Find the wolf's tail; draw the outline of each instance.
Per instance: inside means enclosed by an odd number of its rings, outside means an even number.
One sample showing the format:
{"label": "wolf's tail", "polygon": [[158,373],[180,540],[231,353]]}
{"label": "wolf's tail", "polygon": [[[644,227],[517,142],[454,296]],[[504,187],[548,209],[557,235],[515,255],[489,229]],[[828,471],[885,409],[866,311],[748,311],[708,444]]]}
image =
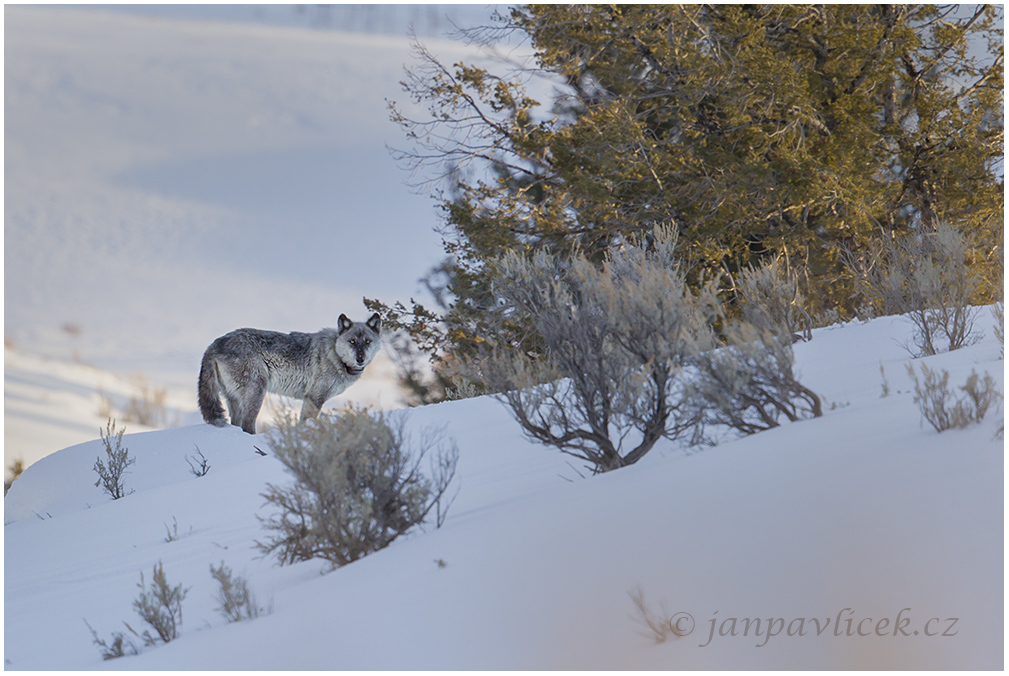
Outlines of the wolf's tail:
{"label": "wolf's tail", "polygon": [[215,360],[209,348],[204,354],[199,375],[198,390],[198,402],[203,417],[206,422],[217,426],[226,426],[225,412],[220,399],[220,384]]}

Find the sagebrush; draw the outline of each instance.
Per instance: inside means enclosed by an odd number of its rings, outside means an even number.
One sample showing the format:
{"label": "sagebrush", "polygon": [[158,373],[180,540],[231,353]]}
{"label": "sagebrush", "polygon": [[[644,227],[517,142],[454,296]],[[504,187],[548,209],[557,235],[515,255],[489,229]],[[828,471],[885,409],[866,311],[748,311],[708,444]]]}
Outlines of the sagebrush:
{"label": "sagebrush", "polygon": [[166,406],[167,394],[167,388],[159,388],[151,385],[143,375],[137,375],[134,380],[135,392],[127,403],[124,415],[125,419],[148,427],[163,427],[167,425],[168,415]]}
{"label": "sagebrush", "polygon": [[[425,520],[434,511],[437,526],[444,517],[446,493],[453,478],[458,450],[438,429],[423,429],[415,446],[405,431],[405,418],[355,407],[336,413],[322,413],[318,419],[296,423],[291,415],[282,416],[269,438],[275,455],[295,481],[289,486],[267,485],[265,504],[277,509],[262,522],[270,536],[256,545],[265,554],[275,554],[282,565],[319,557],[338,567],[384,547]],[[427,475],[422,471],[422,465],[429,457],[431,466]]]}
{"label": "sagebrush", "polygon": [[662,438],[694,444],[706,441],[705,426],[729,426],[745,434],[776,426],[782,416],[792,421],[821,415],[820,397],[797,381],[791,344],[796,333],[809,336],[810,326],[797,276],[780,260],[744,271],[732,285],[742,317],[731,320],[719,296],[720,275],[707,280],[694,291],[688,281],[688,266],[677,249],[674,229],[659,226],[646,238],[618,242],[599,265],[579,254],[566,263],[540,252],[528,257],[510,253],[496,261],[493,291],[499,295],[498,324],[529,328],[526,340],[503,340],[506,331],[498,331],[470,356],[458,356],[452,366],[462,382],[479,382],[506,404],[527,437],[587,462],[592,473],[605,472],[637,462]]}
{"label": "sagebrush", "polygon": [[105,447],[106,457],[106,462],[102,461],[101,457],[97,458],[93,468],[99,477],[95,485],[111,496],[114,501],[135,492],[131,489],[126,489],[124,482],[124,475],[128,473],[128,468],[135,463],[135,459],[129,457],[129,449],[122,446],[122,438],[126,428],[116,431],[116,424],[114,420],[108,419],[105,431],[100,429],[100,435]]}
{"label": "sagebrush", "polygon": [[968,235],[947,223],[939,223],[933,231],[879,237],[873,240],[868,250],[857,256],[849,253],[846,258],[849,267],[856,275],[863,295],[880,315],[897,314],[906,315],[914,325],[913,347],[904,346],[915,357],[935,355],[941,348],[951,351],[975,343],[982,336],[973,329],[979,310],[970,304],[978,299],[982,286],[981,274],[967,263],[974,246]]}
{"label": "sagebrush", "polygon": [[822,416],[822,402],[818,395],[799,381],[794,370],[794,354],[789,336],[767,329],[762,329],[744,322],[734,322],[725,327],[726,345],[720,349],[708,351],[698,356],[696,374],[688,389],[690,399],[699,412],[697,417],[707,426],[726,426],[744,434],[751,434],[779,426],[782,417],[791,422]]}
{"label": "sagebrush", "polygon": [[718,313],[717,280],[710,280],[694,292],[688,285],[684,267],[678,259],[674,229],[658,227],[647,241],[629,241],[611,249],[601,266],[580,255],[565,264],[540,251],[529,258],[509,253],[497,261],[493,290],[499,297],[498,323],[528,324],[540,352],[529,351],[520,341],[486,343],[472,357],[456,359],[457,375],[462,381],[481,382],[507,405],[527,436],[586,462],[591,472],[605,472],[637,462],[663,437],[677,438],[691,431],[697,422],[682,396],[681,371],[697,355],[716,346],[710,325]]}
{"label": "sagebrush", "polygon": [[921,413],[924,420],[928,421],[936,431],[940,433],[949,429],[962,429],[981,422],[990,408],[997,405],[1002,396],[995,387],[995,380],[986,372],[982,378],[973,370],[963,386],[957,388],[964,394],[958,395],[949,388],[949,374],[946,370],[938,371],[929,368],[923,363],[920,368],[923,377],[920,381],[913,365],[907,364],[907,371],[914,384],[914,401]]}
{"label": "sagebrush", "polygon": [[218,603],[218,610],[227,621],[231,623],[254,619],[259,616],[260,610],[254,594],[249,589],[247,580],[241,576],[234,576],[230,568],[222,561],[219,567],[210,566],[210,572],[212,576],[218,583],[219,587],[215,597]]}
{"label": "sagebrush", "polygon": [[189,590],[180,585],[171,586],[167,581],[161,561],[154,565],[150,588],[148,588],[142,571],[139,586],[140,593],[133,603],[133,607],[144,623],[151,627],[141,633],[136,631],[127,623],[123,622],[130,635],[123,632],[113,632],[111,643],[100,638],[95,630],[85,621],[93,636],[93,642],[99,649],[104,660],[140,653],[140,649],[131,635],[142,642],[145,647],[154,646],[167,643],[178,638],[182,620],[182,603]]}

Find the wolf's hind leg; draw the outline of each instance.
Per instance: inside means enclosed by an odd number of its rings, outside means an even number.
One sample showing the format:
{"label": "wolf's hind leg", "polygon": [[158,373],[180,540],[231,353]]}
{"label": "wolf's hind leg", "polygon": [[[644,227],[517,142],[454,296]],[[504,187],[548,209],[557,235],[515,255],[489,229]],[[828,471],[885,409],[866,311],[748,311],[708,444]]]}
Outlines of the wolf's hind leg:
{"label": "wolf's hind leg", "polygon": [[232,425],[241,426],[244,417],[244,413],[241,401],[237,394],[232,394],[228,393],[226,397],[228,412],[230,419]]}
{"label": "wolf's hind leg", "polygon": [[249,384],[246,391],[246,396],[243,406],[243,418],[239,421],[243,430],[250,434],[256,434],[256,421],[265,396],[266,381],[262,382],[254,382]]}

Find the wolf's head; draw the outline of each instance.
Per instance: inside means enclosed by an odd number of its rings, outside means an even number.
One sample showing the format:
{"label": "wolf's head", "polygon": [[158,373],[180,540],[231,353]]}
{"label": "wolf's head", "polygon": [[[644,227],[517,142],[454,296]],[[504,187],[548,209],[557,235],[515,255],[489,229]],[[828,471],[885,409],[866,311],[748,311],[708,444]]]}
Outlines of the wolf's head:
{"label": "wolf's head", "polygon": [[380,346],[381,321],[379,313],[375,313],[365,322],[353,322],[345,314],[341,314],[338,320],[338,336],[335,347],[336,352],[349,374],[353,376],[360,375],[377,353]]}

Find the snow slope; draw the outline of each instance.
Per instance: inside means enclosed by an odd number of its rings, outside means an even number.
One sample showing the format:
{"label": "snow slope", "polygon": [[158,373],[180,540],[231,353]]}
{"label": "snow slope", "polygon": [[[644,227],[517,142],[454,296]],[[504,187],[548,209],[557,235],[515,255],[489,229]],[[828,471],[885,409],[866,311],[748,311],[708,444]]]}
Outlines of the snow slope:
{"label": "snow slope", "polygon": [[[153,385],[188,394],[188,410],[195,410],[195,382],[202,350],[216,337],[243,325],[283,331],[311,331],[333,325],[341,312],[363,321],[362,296],[403,301],[418,293],[417,280],[443,257],[433,203],[411,191],[385,146],[403,142],[402,133],[388,118],[387,100],[406,102],[398,83],[411,58],[406,35],[370,35],[273,25],[287,16],[276,7],[260,7],[259,24],[195,20],[185,15],[234,19],[249,7],[151,7],[132,15],[107,9],[8,5],[4,7],[4,340],[22,354],[55,360],[75,358],[125,379],[139,372]],[[5,465],[20,455],[27,461],[94,435],[72,439],[37,416],[18,417],[16,437],[5,434]],[[425,42],[448,61],[475,58],[476,51],[457,42],[425,36]],[[335,12],[336,26],[383,28],[383,15]],[[5,417],[21,414],[12,401],[21,385],[5,377]],[[379,403],[392,408],[400,399],[386,376]],[[379,392],[357,386],[347,396],[376,404]],[[446,25],[401,7],[396,19]],[[64,442],[46,445],[55,434]]]}
{"label": "snow slope", "polygon": [[[254,453],[254,445],[269,451],[265,437],[199,425],[124,437],[137,462],[128,480],[136,493],[111,502],[93,486],[91,467],[100,448],[96,441],[65,449],[30,466],[5,499],[5,666],[15,669],[584,669],[836,668],[1001,669],[1003,665],[1003,442],[993,437],[1002,422],[1001,408],[979,425],[938,434],[920,421],[905,370],[909,323],[897,317],[816,330],[813,341],[796,347],[803,382],[824,396],[825,416],[687,454],[663,445],[633,467],[584,480],[558,452],[526,442],[502,405],[483,397],[408,411],[410,430],[443,423],[460,446],[456,501],[443,528],[410,535],[384,550],[328,574],[320,561],[279,568],[253,550],[265,483],[287,480],[277,460]],[[104,638],[137,620],[131,608],[139,578],[161,560],[170,583],[189,586],[181,639],[135,656],[103,663],[82,617]],[[223,561],[243,575],[270,614],[228,625],[216,612],[209,566]],[[914,361],[950,371],[952,384],[961,384],[972,369],[989,373],[1004,387],[1000,344],[989,336],[970,348]],[[659,645],[642,636],[630,594],[639,588],[652,612],[694,627],[691,633]],[[195,478],[184,461],[197,445],[213,465],[208,476]],[[892,394],[881,398],[882,365]],[[166,529],[176,526],[181,538],[166,543]]]}

